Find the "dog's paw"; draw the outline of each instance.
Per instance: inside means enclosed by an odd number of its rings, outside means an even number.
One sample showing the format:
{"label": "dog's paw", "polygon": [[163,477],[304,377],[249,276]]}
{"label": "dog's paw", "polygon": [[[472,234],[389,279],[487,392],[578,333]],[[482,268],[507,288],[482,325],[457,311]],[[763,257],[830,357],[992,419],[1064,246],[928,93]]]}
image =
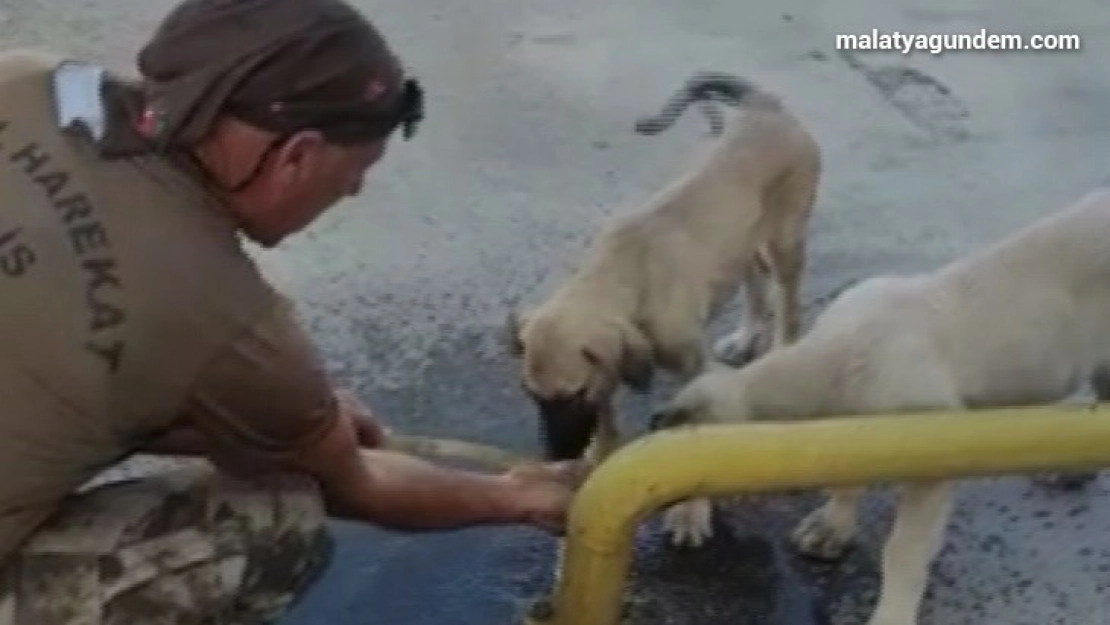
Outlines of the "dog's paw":
{"label": "dog's paw", "polygon": [[1082,489],[1098,479],[1099,472],[1095,471],[1073,471],[1069,472],[1055,472],[1036,474],[1031,477],[1031,481],[1039,487],[1048,489],[1069,491]]}
{"label": "dog's paw", "polygon": [[700,498],[673,505],[664,512],[663,525],[666,532],[670,534],[672,544],[679,547],[686,546],[698,548],[713,536],[712,513],[712,504],[708,499]]}
{"label": "dog's paw", "polygon": [[735,367],[740,367],[755,359],[759,354],[765,342],[757,331],[745,328],[720,338],[714,345],[713,354],[715,358],[725,364]]}
{"label": "dog's paw", "polygon": [[818,509],[802,520],[794,530],[791,539],[796,550],[804,556],[816,559],[828,561],[838,560],[846,554],[852,543],[854,536],[851,528],[844,528],[828,522],[823,510]]}

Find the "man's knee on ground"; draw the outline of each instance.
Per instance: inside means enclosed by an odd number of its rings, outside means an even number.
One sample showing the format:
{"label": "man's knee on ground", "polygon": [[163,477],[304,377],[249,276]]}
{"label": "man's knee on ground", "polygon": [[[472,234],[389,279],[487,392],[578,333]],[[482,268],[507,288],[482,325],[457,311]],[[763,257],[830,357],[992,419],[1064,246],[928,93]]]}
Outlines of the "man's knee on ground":
{"label": "man's knee on ground", "polygon": [[284,473],[247,478],[218,475],[214,477],[210,512],[213,522],[219,525],[231,524],[244,545],[246,569],[243,575],[243,595],[239,600],[255,612],[280,612],[314,582],[330,560],[333,545],[326,524],[327,518],[321,492],[315,481],[304,475]]}
{"label": "man's knee on ground", "polygon": [[[0,602],[14,605],[26,617],[16,625],[59,621],[60,616],[76,609],[101,611],[110,623],[151,622],[151,613],[172,621],[265,622],[283,614],[328,565],[332,547],[320,490],[308,476],[284,474],[242,478],[217,473],[208,465],[186,465],[180,469],[118,483],[109,483],[71,497],[9,562],[0,592]],[[76,596],[70,590],[75,587],[101,589],[96,593]],[[26,588],[36,588],[34,596],[23,594]],[[42,576],[41,580],[27,579],[28,575]],[[101,597],[90,606],[89,597]]]}

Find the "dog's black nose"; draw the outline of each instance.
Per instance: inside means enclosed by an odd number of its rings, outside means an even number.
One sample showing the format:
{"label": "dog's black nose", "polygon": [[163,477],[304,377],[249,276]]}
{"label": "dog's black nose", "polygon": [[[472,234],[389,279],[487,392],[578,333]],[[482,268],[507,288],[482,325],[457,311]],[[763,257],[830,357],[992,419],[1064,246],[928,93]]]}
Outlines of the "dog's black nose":
{"label": "dog's black nose", "polygon": [[579,397],[568,399],[557,399],[539,400],[541,431],[547,459],[556,461],[580,458],[590,444],[599,422],[599,410]]}
{"label": "dog's black nose", "polygon": [[589,446],[594,432],[594,426],[581,422],[544,420],[541,435],[546,459],[552,461],[562,461],[580,458]]}

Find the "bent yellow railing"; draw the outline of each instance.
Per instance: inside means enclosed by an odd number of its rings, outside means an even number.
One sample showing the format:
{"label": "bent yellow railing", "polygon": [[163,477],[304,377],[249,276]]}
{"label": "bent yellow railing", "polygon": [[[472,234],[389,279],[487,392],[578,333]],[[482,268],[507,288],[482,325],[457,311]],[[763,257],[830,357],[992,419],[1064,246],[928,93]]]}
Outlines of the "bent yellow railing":
{"label": "bent yellow railing", "polygon": [[627,445],[599,466],[579,491],[571,510],[563,571],[553,595],[553,614],[528,621],[536,625],[617,625],[621,613],[624,584],[629,569],[636,526],[647,515],[671,503],[694,496],[718,496],[791,489],[889,482],[900,480],[998,475],[1057,470],[1079,470],[1110,466],[1110,404],[1041,407],[838,418],[805,422],[716,425],[650,434]]}

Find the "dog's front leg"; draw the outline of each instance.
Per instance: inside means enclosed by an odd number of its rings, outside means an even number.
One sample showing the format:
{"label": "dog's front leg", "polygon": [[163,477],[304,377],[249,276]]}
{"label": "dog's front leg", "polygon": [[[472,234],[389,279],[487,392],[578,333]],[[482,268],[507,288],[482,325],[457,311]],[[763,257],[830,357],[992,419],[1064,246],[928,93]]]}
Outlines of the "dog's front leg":
{"label": "dog's front leg", "polygon": [[[663,511],[663,527],[665,532],[670,534],[672,544],[679,547],[684,546],[699,547],[713,536],[713,507],[712,500],[708,498],[694,498],[670,506]],[[690,341],[682,351],[683,357],[679,359],[683,364],[676,369],[677,379],[680,387],[684,386],[704,371],[706,366],[710,361],[701,342]]]}
{"label": "dog's front leg", "polygon": [[948,481],[910,483],[904,486],[892,528],[883,549],[881,590],[877,605],[867,625],[914,625],[929,581],[932,563],[943,544],[953,498],[953,484]]}
{"label": "dog's front leg", "polygon": [[672,505],[663,512],[663,524],[665,531],[671,535],[672,545],[679,546],[699,547],[712,537],[713,533],[712,518],[713,509],[711,500],[707,498],[696,498]]}
{"label": "dog's front leg", "polygon": [[792,535],[792,541],[796,550],[803,555],[822,560],[834,560],[842,557],[855,538],[861,501],[867,490],[863,486],[830,490],[828,499],[824,505],[811,513],[797,525]]}
{"label": "dog's front leg", "polygon": [[584,455],[589,467],[595,467],[603,461],[619,447],[619,432],[615,412],[611,406],[603,410],[599,417],[597,427],[591,442]]}

